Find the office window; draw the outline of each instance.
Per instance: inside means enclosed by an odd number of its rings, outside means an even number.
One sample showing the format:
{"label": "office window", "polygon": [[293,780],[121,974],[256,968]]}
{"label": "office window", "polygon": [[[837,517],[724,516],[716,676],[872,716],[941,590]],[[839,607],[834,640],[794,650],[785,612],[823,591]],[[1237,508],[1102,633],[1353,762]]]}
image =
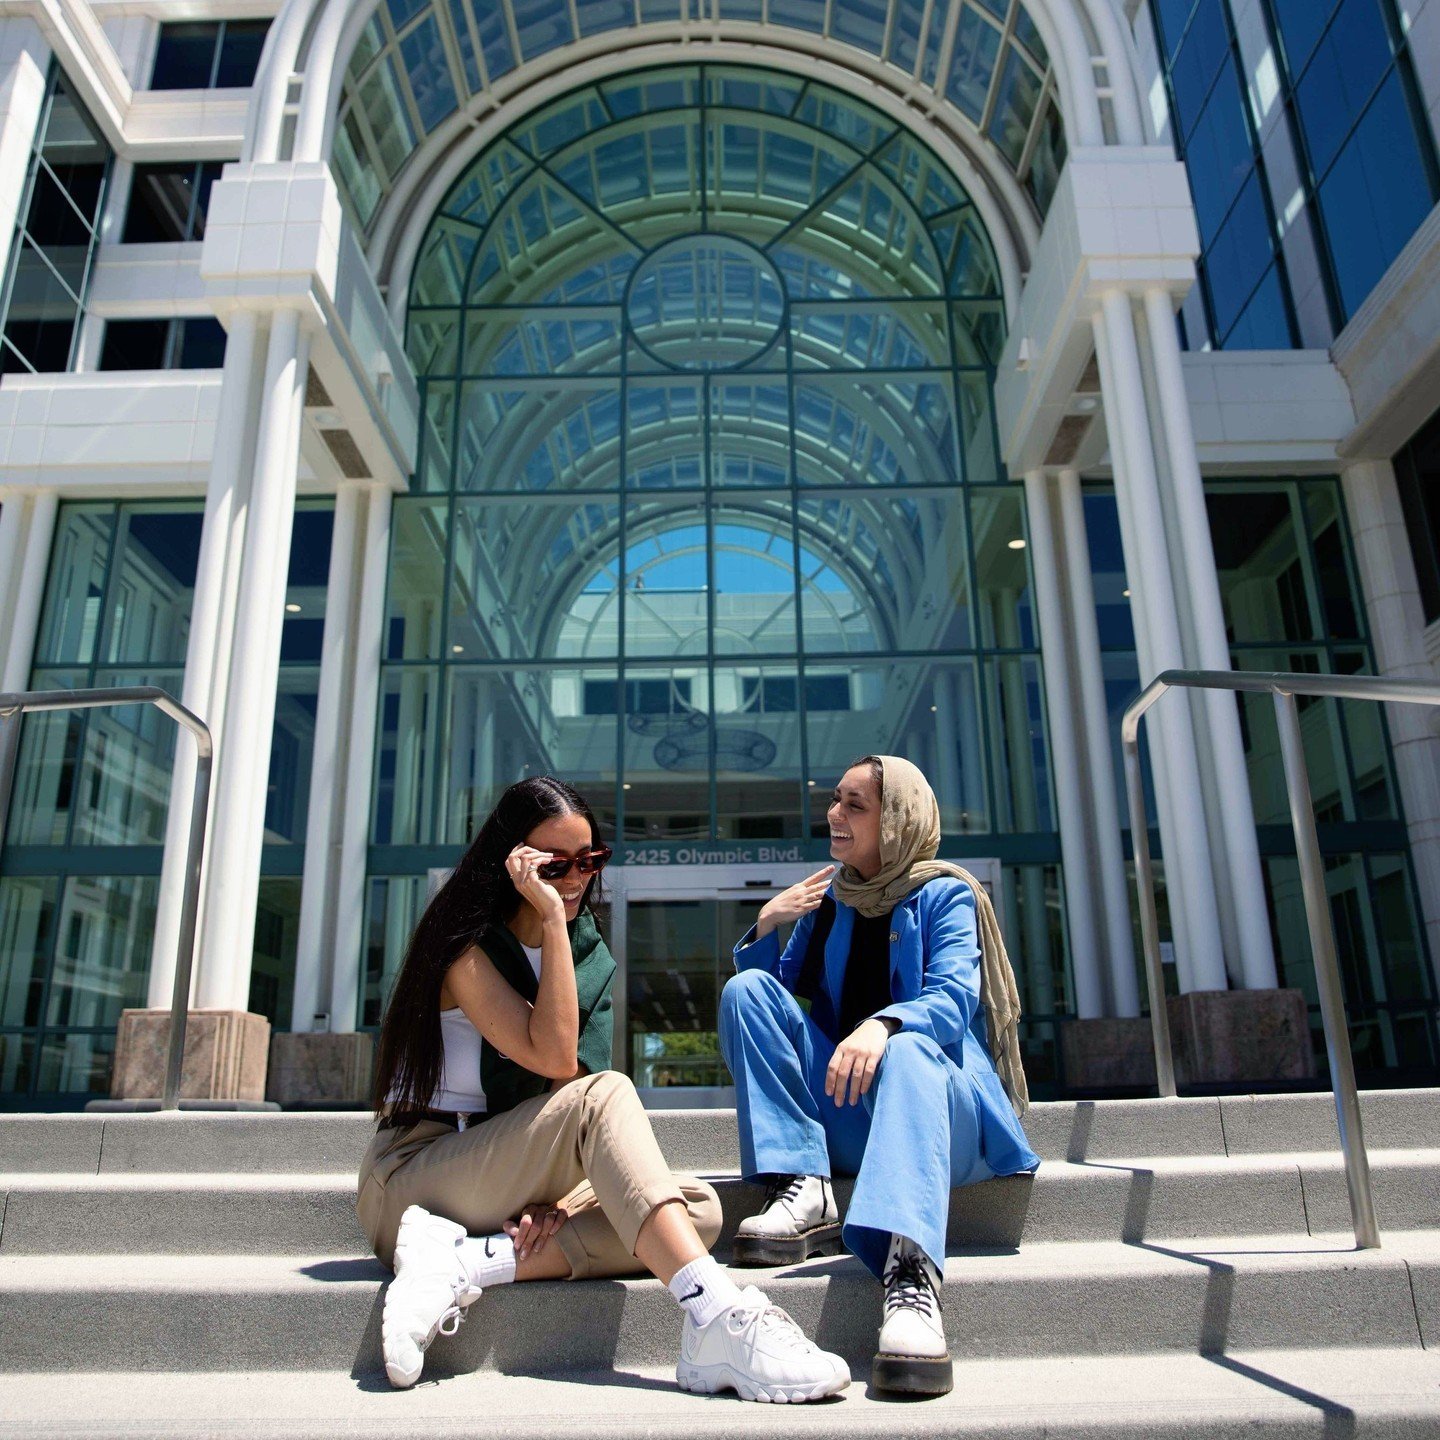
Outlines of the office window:
{"label": "office window", "polygon": [[122,243],[182,242],[203,239],[210,189],[222,173],[224,162],[213,161],[175,164],[136,165],[122,238]]}
{"label": "office window", "polygon": [[52,73],[27,171],[9,265],[0,294],[0,372],[65,372],[69,367],[89,278],[111,153],[56,66]]}
{"label": "office window", "polygon": [[229,20],[162,24],[149,88],[153,90],[247,88],[253,83],[270,21]]}
{"label": "office window", "polygon": [[99,365],[101,371],[181,369],[219,369],[224,363],[226,336],[221,323],[212,317],[147,320],[114,320],[107,322]]}

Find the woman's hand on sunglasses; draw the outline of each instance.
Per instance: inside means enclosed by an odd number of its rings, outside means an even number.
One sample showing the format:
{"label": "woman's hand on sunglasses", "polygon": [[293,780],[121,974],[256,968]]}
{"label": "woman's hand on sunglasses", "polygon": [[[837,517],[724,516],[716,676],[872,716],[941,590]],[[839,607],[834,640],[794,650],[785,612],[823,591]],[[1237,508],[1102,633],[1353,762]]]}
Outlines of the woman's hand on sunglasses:
{"label": "woman's hand on sunglasses", "polygon": [[555,858],[551,853],[521,844],[512,850],[506,860],[507,872],[520,895],[536,909],[543,919],[553,917],[564,918],[564,905],[558,892],[553,885],[540,877],[539,868]]}

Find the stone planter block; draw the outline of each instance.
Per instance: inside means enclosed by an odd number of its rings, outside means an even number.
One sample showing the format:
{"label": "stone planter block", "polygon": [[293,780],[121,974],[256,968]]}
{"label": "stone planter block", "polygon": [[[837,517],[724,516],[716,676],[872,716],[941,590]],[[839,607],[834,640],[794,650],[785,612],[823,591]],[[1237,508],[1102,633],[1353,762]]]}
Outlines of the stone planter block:
{"label": "stone planter block", "polygon": [[1063,1069],[1067,1089],[1074,1091],[1091,1091],[1154,1086],[1157,1080],[1150,1021],[1146,1018],[1073,1019],[1060,1027]]}
{"label": "stone planter block", "polygon": [[368,1103],[374,1052],[374,1037],[367,1033],[351,1033],[276,1033],[271,1040],[268,1098],[283,1105]]}
{"label": "stone planter block", "polygon": [[1305,996],[1299,989],[1199,991],[1168,999],[1177,1085],[1223,1085],[1312,1080],[1316,1075]]}
{"label": "stone planter block", "polygon": [[[188,1012],[180,1094],[185,1099],[263,1101],[265,1089],[270,1023],[264,1016],[240,1011],[203,1009]],[[125,1009],[119,1020],[111,1092],[114,1099],[148,1099],[162,1096],[171,1024],[170,1010]]]}

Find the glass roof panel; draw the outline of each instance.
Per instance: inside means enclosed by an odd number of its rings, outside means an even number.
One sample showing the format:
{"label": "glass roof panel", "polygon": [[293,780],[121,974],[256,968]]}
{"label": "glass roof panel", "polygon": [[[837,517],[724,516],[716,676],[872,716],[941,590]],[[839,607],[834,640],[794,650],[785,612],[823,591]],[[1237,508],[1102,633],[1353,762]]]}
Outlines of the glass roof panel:
{"label": "glass roof panel", "polygon": [[989,133],[1007,159],[1015,166],[1019,165],[1036,111],[1042,85],[1041,79],[1031,68],[1017,48],[1008,49],[1004,74]]}
{"label": "glass roof panel", "polygon": [[531,60],[575,39],[567,0],[509,0],[514,19],[522,62]]}
{"label": "glass roof panel", "polygon": [[[335,166],[345,197],[363,228],[371,226],[387,192],[417,151],[417,140],[521,64],[589,36],[640,25],[678,20],[678,0],[584,0],[389,0],[366,26],[346,72]],[[925,85],[934,86],[998,146],[1043,214],[1064,154],[1063,136],[1040,33],[1019,0],[828,0],[829,38],[874,54]],[[734,110],[796,116],[867,152],[881,138],[888,122],[830,91],[821,102],[798,75],[706,66],[710,103]],[[657,68],[605,81],[561,115],[557,109],[526,125],[515,140],[538,155],[553,153],[590,128],[595,105],[615,119],[695,106],[700,70],[691,66]],[[827,25],[827,0],[771,0],[763,24],[818,33]],[[760,0],[710,0],[720,19],[760,20]],[[947,42],[952,52],[942,76],[938,66]],[[740,159],[727,145],[727,159]]]}
{"label": "glass roof panel", "polygon": [[422,124],[428,133],[457,109],[456,91],[437,22],[433,14],[428,16],[401,41],[401,52],[406,64],[409,79]]}
{"label": "glass roof panel", "polygon": [[966,7],[961,13],[945,91],[946,97],[974,122],[979,122],[984,113],[999,54],[1001,37],[999,31],[976,11]]}
{"label": "glass roof panel", "polygon": [[874,54],[882,53],[888,9],[887,0],[833,0],[830,27],[831,37]]}

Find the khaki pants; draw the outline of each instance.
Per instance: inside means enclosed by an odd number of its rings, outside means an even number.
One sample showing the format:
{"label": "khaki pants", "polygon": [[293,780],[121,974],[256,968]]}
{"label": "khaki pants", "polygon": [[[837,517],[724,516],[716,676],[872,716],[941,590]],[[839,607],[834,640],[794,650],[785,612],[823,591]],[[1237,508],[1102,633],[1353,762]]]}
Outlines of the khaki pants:
{"label": "khaki pants", "polygon": [[494,1234],[529,1205],[551,1205],[565,1198],[571,1218],[554,1236],[569,1261],[572,1278],[633,1274],[644,1271],[633,1255],[639,1231],[651,1212],[663,1202],[683,1201],[707,1250],[721,1233],[721,1206],[713,1188],[702,1181],[673,1175],[665,1163],[632,1082],[619,1072],[607,1071],[574,1080],[557,1091],[525,1102],[504,1114],[457,1133],[439,1122],[378,1130],[367,1151],[358,1176],[357,1215],[379,1259],[391,1265],[400,1217],[414,1203],[464,1226],[471,1235]]}

